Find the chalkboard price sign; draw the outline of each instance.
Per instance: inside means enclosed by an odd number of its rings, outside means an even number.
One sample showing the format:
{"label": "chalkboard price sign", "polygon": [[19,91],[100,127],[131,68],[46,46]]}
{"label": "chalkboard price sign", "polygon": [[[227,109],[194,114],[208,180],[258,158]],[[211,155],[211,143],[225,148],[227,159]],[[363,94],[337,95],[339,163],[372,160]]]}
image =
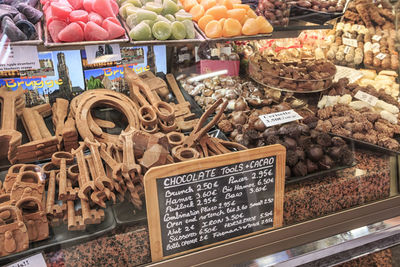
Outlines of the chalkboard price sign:
{"label": "chalkboard price sign", "polygon": [[146,199],[152,256],[154,261],[206,247],[281,226],[282,220],[284,178],[285,156],[285,148],[279,145],[270,146],[223,155],[151,169],[145,176]]}

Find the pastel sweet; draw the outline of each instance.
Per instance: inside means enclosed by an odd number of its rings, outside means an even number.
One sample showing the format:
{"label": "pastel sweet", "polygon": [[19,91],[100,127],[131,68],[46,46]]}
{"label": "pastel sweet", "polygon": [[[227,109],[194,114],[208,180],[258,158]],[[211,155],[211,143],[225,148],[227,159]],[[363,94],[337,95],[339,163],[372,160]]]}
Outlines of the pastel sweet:
{"label": "pastel sweet", "polygon": [[84,10],[73,10],[69,15],[69,21],[72,22],[83,21],[81,22],[87,23],[88,21],[88,12],[87,12]]}
{"label": "pastel sweet", "polygon": [[185,39],[186,35],[186,29],[185,25],[182,22],[178,21],[174,21],[176,22],[172,22],[171,27],[171,37],[176,40]]}
{"label": "pastel sweet", "polygon": [[141,22],[133,28],[131,30],[129,34],[132,39],[138,41],[147,40],[151,40],[152,38],[152,31],[149,25],[144,22]]}
{"label": "pastel sweet", "polygon": [[114,1],[112,0],[95,0],[93,1],[92,10],[100,15],[104,18],[112,17],[116,15],[115,14],[113,11],[111,1]]}
{"label": "pastel sweet", "polygon": [[171,35],[171,27],[170,23],[163,21],[159,21],[153,24],[152,31],[154,37],[159,40],[167,40]]}
{"label": "pastel sweet", "polygon": [[86,11],[90,13],[92,11],[93,1],[94,0],[83,0],[83,7],[85,10]]}
{"label": "pastel sweet", "polygon": [[115,39],[124,35],[125,33],[125,31],[123,27],[115,22],[116,21],[112,21],[112,18],[108,18],[103,21],[102,26],[107,31],[109,35],[108,38],[111,39]]}
{"label": "pastel sweet", "polygon": [[22,19],[18,21],[15,24],[27,37],[28,40],[33,40],[37,38],[37,32],[35,27],[32,23],[27,20],[22,20]]}
{"label": "pastel sweet", "polygon": [[100,15],[94,12],[90,12],[88,15],[88,21],[91,21],[99,25],[102,25],[103,19],[104,18]]}
{"label": "pastel sweet", "polygon": [[52,16],[54,16],[62,20],[67,20],[67,19],[72,11],[72,7],[71,9],[69,6],[56,2],[52,2],[50,5]]}
{"label": "pastel sweet", "polygon": [[6,35],[10,41],[20,41],[27,40],[27,36],[16,26],[11,18],[7,16],[3,17],[1,25],[2,32]]}
{"label": "pastel sweet", "polygon": [[51,38],[53,41],[54,42],[60,42],[59,38],[58,37],[58,33],[68,25],[65,21],[57,20],[53,20],[53,21],[49,23],[47,27],[50,34]]}
{"label": "pastel sweet", "polygon": [[74,22],[72,22],[59,32],[58,37],[59,40],[65,42],[76,42],[83,41],[84,39],[84,33],[81,27],[78,23]]}
{"label": "pastel sweet", "polygon": [[108,40],[109,36],[108,32],[103,28],[97,24],[91,21],[89,21],[86,25],[84,31],[84,36],[86,41],[97,41]]}
{"label": "pastel sweet", "polygon": [[82,8],[83,8],[83,0],[68,0],[69,4],[73,7],[74,10],[78,10]]}

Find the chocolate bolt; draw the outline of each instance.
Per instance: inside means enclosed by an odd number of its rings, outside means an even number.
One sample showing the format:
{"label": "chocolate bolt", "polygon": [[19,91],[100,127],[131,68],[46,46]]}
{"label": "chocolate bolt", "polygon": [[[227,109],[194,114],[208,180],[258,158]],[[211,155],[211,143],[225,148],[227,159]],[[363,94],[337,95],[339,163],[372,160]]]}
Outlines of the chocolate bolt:
{"label": "chocolate bolt", "polygon": [[[5,158],[6,156],[11,163],[14,163],[17,151],[16,150],[21,143],[22,138],[22,134],[16,130],[17,119],[17,115],[19,115],[21,109],[25,106],[24,93],[22,88],[18,87],[16,91],[12,91],[7,89],[8,88],[4,86],[0,88],[0,98],[2,103],[1,112],[1,119],[0,142],[0,158]],[[16,102],[20,102],[17,108]],[[23,101],[19,100],[23,98]]]}

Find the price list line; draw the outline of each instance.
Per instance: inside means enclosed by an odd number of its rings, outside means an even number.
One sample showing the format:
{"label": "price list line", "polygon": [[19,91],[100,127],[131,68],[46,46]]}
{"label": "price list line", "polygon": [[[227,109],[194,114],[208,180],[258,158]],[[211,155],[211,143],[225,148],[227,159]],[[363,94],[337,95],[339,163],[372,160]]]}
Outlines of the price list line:
{"label": "price list line", "polygon": [[196,184],[200,183],[204,181],[205,182],[216,179],[218,179],[230,176],[246,173],[251,172],[253,172],[264,169],[271,168],[273,167],[273,165],[269,165],[267,166],[266,166],[254,169],[237,172],[215,177],[204,179],[203,179],[200,181],[196,181],[185,183],[180,184],[176,185],[168,186],[164,186],[164,190],[165,189],[173,188],[183,186],[190,184]]}

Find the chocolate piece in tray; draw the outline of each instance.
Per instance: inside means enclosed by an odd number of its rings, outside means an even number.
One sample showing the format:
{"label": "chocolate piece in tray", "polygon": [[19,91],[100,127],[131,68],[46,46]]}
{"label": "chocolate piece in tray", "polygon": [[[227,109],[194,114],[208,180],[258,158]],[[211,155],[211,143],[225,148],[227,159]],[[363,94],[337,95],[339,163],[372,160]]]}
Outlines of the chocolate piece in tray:
{"label": "chocolate piece in tray", "polygon": [[[394,136],[400,133],[400,125],[398,124],[399,108],[399,104],[394,100],[392,96],[387,94],[382,91],[377,91],[371,86],[360,86],[356,84],[348,84],[348,80],[339,80],[339,82],[333,85],[332,90],[336,92],[341,88],[349,94],[341,95],[328,95],[323,96],[317,106],[321,109],[316,113],[319,119],[316,129],[326,132],[330,132],[338,135],[345,136],[394,150],[400,150],[400,145]],[[360,92],[364,92],[378,98],[373,107],[366,102],[351,98]],[[384,101],[382,99],[391,100],[391,104]],[[348,99],[350,96],[350,101],[343,101],[344,98]]]}
{"label": "chocolate piece in tray", "polygon": [[[258,123],[262,121],[257,116],[265,113],[260,110],[254,110],[250,113],[246,112],[234,112],[219,122],[218,127],[233,141],[238,142],[250,148],[261,145],[281,144],[286,147],[287,151],[286,163],[287,177],[294,176],[292,177],[303,176],[315,172],[332,168],[336,166],[351,165],[353,161],[353,155],[351,151],[344,140],[340,138],[333,139],[331,136],[324,132],[314,130],[317,124],[318,118],[313,115],[309,110],[308,113],[304,110],[303,119],[303,123],[292,122],[286,124],[269,127],[255,127]],[[292,107],[286,102],[266,108],[262,108],[265,112],[272,113],[280,111],[292,109]],[[345,156],[338,156],[334,157],[330,154],[333,151],[338,151]],[[330,125],[332,127],[331,123],[327,121]]]}

